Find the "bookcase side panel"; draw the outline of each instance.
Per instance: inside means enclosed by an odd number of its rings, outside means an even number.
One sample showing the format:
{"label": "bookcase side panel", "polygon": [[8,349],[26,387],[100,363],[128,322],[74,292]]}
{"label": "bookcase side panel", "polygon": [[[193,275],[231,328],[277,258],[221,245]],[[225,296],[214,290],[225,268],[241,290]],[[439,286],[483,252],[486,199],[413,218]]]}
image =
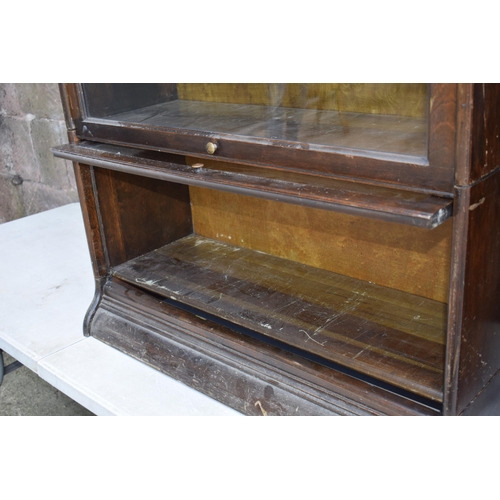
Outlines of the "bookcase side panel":
{"label": "bookcase side panel", "polygon": [[457,377],[457,413],[461,413],[485,386],[500,368],[500,258],[500,227],[498,223],[500,215],[500,170],[470,188],[462,188],[470,190],[469,204],[467,210],[467,240],[462,243],[465,247],[465,260],[463,274],[463,299],[461,317],[457,332],[460,336],[460,350]]}

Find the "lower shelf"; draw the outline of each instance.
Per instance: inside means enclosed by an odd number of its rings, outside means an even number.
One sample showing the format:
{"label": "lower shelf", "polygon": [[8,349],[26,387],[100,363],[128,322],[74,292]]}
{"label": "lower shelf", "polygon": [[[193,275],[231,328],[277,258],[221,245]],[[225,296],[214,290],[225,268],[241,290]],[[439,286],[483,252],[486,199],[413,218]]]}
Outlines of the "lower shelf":
{"label": "lower shelf", "polygon": [[201,317],[171,304],[157,295],[116,279],[106,281],[96,312],[92,316],[89,334],[119,350],[246,415],[301,416],[365,415],[434,416],[441,414],[439,406],[417,401],[368,381],[364,381],[271,344],[252,335],[244,335],[209,319]]}
{"label": "lower shelf", "polygon": [[282,342],[432,400],[442,402],[446,308],[445,304],[247,249],[222,243],[208,238],[192,235],[113,268],[113,274],[118,278],[135,286],[177,301]]}

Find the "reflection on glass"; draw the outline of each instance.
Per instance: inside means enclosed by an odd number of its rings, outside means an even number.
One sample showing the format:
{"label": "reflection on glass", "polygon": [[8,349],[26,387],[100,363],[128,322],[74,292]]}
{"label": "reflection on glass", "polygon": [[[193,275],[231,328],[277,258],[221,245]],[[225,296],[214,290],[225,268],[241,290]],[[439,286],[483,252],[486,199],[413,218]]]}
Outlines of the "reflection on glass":
{"label": "reflection on glass", "polygon": [[[296,147],[307,147],[312,149],[339,148],[384,152],[424,157],[427,153],[427,127],[428,93],[426,84],[331,84],[165,84],[148,97],[146,87],[137,84],[134,89],[128,84],[87,84],[83,88],[91,102],[94,96],[111,95],[120,93],[129,95],[128,101],[124,100],[122,107],[90,106],[90,115],[130,123],[138,123],[154,127],[168,127],[223,135],[227,134],[239,136],[242,140],[283,141],[294,143]],[[134,107],[131,95],[135,95],[138,106]]]}

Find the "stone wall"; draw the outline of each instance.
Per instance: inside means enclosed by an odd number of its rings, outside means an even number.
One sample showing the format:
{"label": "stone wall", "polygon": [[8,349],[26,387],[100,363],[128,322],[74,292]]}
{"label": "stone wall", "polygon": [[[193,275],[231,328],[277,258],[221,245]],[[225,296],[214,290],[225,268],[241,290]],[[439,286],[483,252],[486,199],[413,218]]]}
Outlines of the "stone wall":
{"label": "stone wall", "polygon": [[54,158],[50,151],[52,146],[68,143],[66,133],[63,112],[57,84],[0,84],[0,223],[8,221],[77,201],[78,197],[71,162]]}

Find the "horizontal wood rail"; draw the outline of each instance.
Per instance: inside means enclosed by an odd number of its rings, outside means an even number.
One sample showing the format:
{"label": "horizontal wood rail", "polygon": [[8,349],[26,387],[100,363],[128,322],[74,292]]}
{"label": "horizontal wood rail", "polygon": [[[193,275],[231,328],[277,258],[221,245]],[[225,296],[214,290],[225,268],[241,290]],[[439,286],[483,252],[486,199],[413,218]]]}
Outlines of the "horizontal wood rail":
{"label": "horizontal wood rail", "polygon": [[444,197],[332,178],[259,167],[239,166],[218,162],[217,168],[213,168],[210,161],[191,165],[179,162],[180,157],[168,154],[100,143],[84,142],[77,144],[71,144],[51,149],[53,154],[58,157],[98,167],[125,172],[187,185],[197,186],[290,203],[416,226],[433,229],[452,215],[453,200]]}

